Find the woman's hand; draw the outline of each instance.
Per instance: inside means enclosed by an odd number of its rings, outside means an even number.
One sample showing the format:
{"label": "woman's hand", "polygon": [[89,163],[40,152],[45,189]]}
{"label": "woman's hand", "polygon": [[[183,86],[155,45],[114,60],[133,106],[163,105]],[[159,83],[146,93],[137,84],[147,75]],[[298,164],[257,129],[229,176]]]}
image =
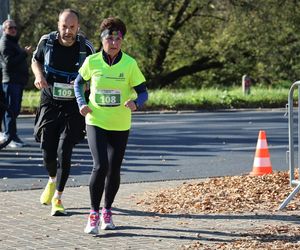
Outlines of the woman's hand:
{"label": "woman's hand", "polygon": [[124,106],[128,108],[132,111],[136,111],[137,110],[137,106],[136,106],[135,102],[129,99],[129,100],[126,101],[124,105],[126,105]]}
{"label": "woman's hand", "polygon": [[80,109],[80,113],[82,116],[86,116],[88,113],[92,113],[92,111],[89,107],[88,105],[83,105]]}

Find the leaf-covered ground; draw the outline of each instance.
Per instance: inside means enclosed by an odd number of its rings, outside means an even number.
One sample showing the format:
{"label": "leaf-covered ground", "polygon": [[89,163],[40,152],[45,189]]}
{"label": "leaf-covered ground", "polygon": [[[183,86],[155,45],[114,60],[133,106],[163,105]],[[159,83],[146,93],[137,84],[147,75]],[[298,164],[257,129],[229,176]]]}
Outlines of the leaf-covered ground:
{"label": "leaf-covered ground", "polygon": [[275,226],[269,225],[261,229],[257,229],[253,230],[246,235],[243,235],[245,238],[241,240],[237,240],[233,242],[229,243],[224,243],[214,244],[213,247],[207,244],[203,243],[199,241],[187,246],[182,246],[182,249],[190,249],[213,250],[217,249],[220,250],[241,250],[245,249],[262,250],[293,250],[300,249],[300,230],[299,226],[290,226],[292,225],[284,226]]}
{"label": "leaf-covered ground", "polygon": [[[289,174],[286,172],[274,172],[276,173],[262,176],[239,176],[212,178],[202,181],[190,183],[184,183],[178,187],[152,192],[145,193],[142,199],[137,202],[145,211],[166,214],[170,213],[189,214],[215,214],[219,213],[226,214],[257,212],[275,212],[281,203],[290,194],[294,187],[290,187],[289,182]],[[229,243],[220,243],[212,247],[200,241],[187,246],[181,246],[185,249],[300,249],[300,226],[292,225],[285,226],[281,225],[267,225],[265,228],[253,229],[240,240]],[[289,211],[299,210],[300,205],[299,198],[299,193],[289,203],[285,209]]]}

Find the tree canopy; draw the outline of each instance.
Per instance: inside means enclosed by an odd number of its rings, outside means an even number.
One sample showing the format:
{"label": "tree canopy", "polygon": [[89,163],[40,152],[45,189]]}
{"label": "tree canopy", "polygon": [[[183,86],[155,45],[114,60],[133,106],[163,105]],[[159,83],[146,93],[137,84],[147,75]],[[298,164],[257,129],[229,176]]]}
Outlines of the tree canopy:
{"label": "tree canopy", "polygon": [[181,0],[108,0],[104,1],[92,0],[85,1],[77,0],[10,0],[11,17],[19,24],[21,34],[20,43],[24,46],[29,44],[36,46],[41,35],[57,29],[58,12],[65,8],[75,8],[80,14],[81,29],[97,48],[101,47],[99,36],[99,27],[102,20],[109,16],[118,16],[125,22],[128,30],[123,45],[123,50],[137,59],[139,65],[147,78],[149,88],[176,87],[197,87],[217,85],[228,85],[240,84],[242,75],[247,74],[260,83],[273,85],[285,81],[291,82],[298,79],[298,70],[300,66],[299,55],[300,49],[299,42],[300,16],[296,14],[300,11],[300,1],[276,0]]}

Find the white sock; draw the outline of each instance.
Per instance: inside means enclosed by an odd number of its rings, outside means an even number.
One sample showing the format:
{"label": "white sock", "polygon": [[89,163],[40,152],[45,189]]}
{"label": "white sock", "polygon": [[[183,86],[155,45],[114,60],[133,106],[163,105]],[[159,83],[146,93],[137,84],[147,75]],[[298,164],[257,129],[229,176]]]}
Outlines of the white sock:
{"label": "white sock", "polygon": [[56,182],[56,177],[52,178],[53,177],[49,177],[49,182],[53,183]]}
{"label": "white sock", "polygon": [[56,189],[54,196],[54,198],[56,198],[60,200],[61,200],[62,194],[59,194],[57,190]]}

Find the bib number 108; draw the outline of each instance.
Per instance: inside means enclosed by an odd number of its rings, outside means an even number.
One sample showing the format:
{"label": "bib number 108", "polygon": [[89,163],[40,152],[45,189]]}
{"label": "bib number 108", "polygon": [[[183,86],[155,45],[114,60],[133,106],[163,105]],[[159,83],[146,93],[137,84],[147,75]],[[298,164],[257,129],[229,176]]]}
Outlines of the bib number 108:
{"label": "bib number 108", "polygon": [[98,90],[96,93],[96,103],[101,106],[119,106],[120,104],[120,91],[112,90]]}
{"label": "bib number 108", "polygon": [[101,101],[99,102],[103,103],[116,104],[117,97],[115,96],[105,95],[103,95],[100,97]]}

